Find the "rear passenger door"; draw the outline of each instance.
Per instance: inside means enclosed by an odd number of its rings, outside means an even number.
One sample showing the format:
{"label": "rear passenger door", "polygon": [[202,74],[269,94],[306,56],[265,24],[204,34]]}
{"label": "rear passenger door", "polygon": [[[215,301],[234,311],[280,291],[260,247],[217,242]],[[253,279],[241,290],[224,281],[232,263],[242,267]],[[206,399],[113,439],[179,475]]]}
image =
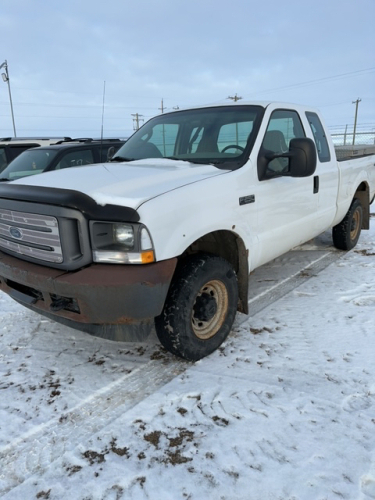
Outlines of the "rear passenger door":
{"label": "rear passenger door", "polygon": [[314,112],[306,112],[306,117],[316,145],[317,151],[317,166],[315,174],[317,189],[317,196],[318,206],[314,223],[318,233],[329,227],[335,216],[336,212],[336,202],[338,193],[339,177],[339,170],[338,165],[334,151],[331,153],[325,131],[318,115]]}

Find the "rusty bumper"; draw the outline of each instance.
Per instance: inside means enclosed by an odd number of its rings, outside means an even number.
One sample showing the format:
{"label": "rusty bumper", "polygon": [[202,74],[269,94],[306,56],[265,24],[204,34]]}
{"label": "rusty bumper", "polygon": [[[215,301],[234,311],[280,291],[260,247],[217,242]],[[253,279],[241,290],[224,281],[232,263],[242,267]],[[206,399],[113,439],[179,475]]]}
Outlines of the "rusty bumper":
{"label": "rusty bumper", "polygon": [[177,258],[146,265],[117,265],[93,264],[86,268],[73,272],[62,271],[23,261],[0,252],[0,289],[25,306],[48,317],[72,327],[103,337],[119,340],[140,340],[145,337],[145,333],[135,333],[135,338],[131,331],[147,331],[145,327],[153,322],[153,318],[161,313],[176,265]]}

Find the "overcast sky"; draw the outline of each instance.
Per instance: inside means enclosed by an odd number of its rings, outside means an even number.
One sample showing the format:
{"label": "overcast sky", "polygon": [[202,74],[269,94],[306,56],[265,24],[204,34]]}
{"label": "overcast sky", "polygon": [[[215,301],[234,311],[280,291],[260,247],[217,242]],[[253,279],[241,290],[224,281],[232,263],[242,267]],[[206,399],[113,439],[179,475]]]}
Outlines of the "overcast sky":
{"label": "overcast sky", "polygon": [[[63,2],[39,0],[2,0],[0,22],[0,64],[7,59],[17,136],[58,135],[99,137],[101,133],[104,100],[104,137],[128,137],[132,132],[136,112],[141,122],[161,112],[162,99],[165,110],[226,101],[229,96],[239,95],[245,100],[275,100],[310,104],[320,109],[331,132],[353,126],[357,98],[361,99],[358,109],[358,129],[375,129],[375,38],[374,34],[375,0],[317,0],[308,2],[300,0],[228,0],[105,0],[67,0]],[[12,118],[7,84],[0,79],[0,136],[13,136]]]}

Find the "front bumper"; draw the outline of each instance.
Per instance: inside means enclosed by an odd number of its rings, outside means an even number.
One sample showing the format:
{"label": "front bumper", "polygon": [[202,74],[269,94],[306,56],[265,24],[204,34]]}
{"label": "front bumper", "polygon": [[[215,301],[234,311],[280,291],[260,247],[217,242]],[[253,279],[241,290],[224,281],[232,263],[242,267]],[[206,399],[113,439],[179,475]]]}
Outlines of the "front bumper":
{"label": "front bumper", "polygon": [[146,326],[152,324],[153,318],[161,313],[177,262],[176,258],[147,265],[128,265],[94,264],[73,273],[38,265],[21,260],[0,252],[0,289],[22,304],[39,313],[64,324],[99,336],[116,340],[142,340],[151,329]]}

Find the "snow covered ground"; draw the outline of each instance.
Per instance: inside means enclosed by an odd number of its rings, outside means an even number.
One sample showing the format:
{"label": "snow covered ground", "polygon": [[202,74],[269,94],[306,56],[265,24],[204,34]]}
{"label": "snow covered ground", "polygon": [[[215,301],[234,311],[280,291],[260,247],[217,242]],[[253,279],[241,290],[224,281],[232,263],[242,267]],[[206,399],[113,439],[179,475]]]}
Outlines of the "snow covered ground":
{"label": "snow covered ground", "polygon": [[252,274],[251,315],[248,319],[239,314],[231,336],[216,353],[196,363],[181,362],[161,349],[154,334],[143,344],[121,344],[95,338],[51,322],[23,308],[4,295],[0,297],[0,497],[5,499],[154,500],[321,500],[326,499],[371,500],[375,497],[375,221],[372,216],[372,230],[363,232],[359,243],[353,251],[344,254],[332,249],[329,235],[310,242]]}

